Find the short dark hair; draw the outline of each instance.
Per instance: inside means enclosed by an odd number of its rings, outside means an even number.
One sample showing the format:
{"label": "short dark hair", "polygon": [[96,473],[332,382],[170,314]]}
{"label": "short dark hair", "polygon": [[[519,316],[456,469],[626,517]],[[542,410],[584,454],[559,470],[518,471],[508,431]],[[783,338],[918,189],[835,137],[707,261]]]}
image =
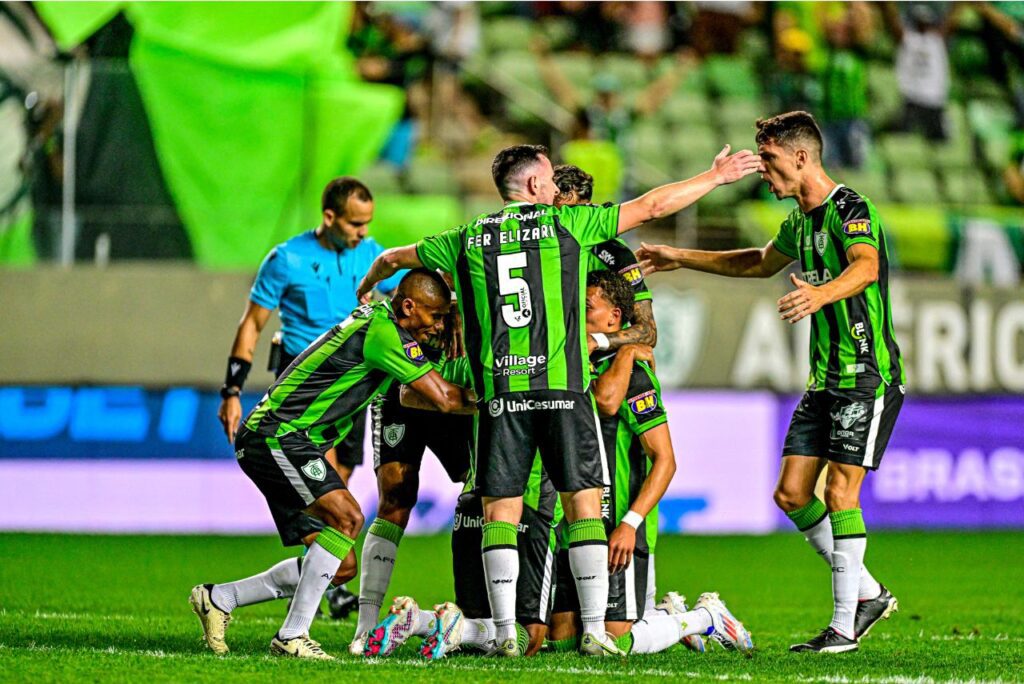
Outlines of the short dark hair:
{"label": "short dark hair", "polygon": [[516,145],[501,150],[495,157],[492,164],[492,175],[496,188],[503,199],[507,199],[510,191],[509,182],[526,168],[536,162],[539,157],[548,155],[548,149],[542,145]]}
{"label": "short dark hair", "polygon": [[587,287],[599,287],[607,300],[614,307],[621,310],[623,322],[631,322],[634,314],[635,294],[633,288],[623,276],[615,272],[603,268],[589,273],[587,277]]}
{"label": "short dark hair", "polygon": [[418,267],[410,270],[401,280],[396,291],[395,298],[399,301],[406,298],[420,299],[424,296],[439,299],[448,302],[451,298],[451,291],[444,279],[438,272],[424,267]]}
{"label": "short dark hair", "polygon": [[792,111],[768,118],[760,119],[756,122],[757,131],[755,140],[758,145],[772,143],[792,149],[794,143],[801,142],[808,144],[817,152],[817,160],[820,161],[823,148],[823,138],[820,128],[812,115],[805,111]]}
{"label": "short dark hair", "polygon": [[554,182],[561,194],[568,194],[574,192],[580,201],[588,202],[592,199],[593,191],[593,177],[575,165],[563,164],[554,167]]}
{"label": "short dark hair", "polygon": [[343,176],[329,181],[322,194],[322,211],[331,210],[337,213],[343,213],[348,199],[353,196],[362,201],[372,201],[373,197],[367,186],[354,177]]}

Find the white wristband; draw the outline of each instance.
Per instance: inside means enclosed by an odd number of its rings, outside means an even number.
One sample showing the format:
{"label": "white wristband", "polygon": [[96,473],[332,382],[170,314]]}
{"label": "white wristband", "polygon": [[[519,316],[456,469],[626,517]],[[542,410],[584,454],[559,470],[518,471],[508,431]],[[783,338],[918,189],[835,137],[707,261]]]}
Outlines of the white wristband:
{"label": "white wristband", "polygon": [[596,341],[598,350],[605,350],[609,349],[610,345],[608,338],[605,334],[601,333],[591,333],[590,336]]}
{"label": "white wristband", "polygon": [[645,518],[633,510],[629,510],[622,519],[622,523],[631,526],[635,531]]}

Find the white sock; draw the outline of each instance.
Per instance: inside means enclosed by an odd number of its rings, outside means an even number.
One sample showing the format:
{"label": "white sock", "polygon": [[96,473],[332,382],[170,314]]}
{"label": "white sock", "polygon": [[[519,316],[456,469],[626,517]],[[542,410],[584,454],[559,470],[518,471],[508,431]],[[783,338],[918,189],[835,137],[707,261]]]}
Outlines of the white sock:
{"label": "white sock", "polygon": [[670,614],[669,617],[679,623],[680,627],[680,639],[695,634],[707,634],[708,630],[713,627],[713,620],[710,611],[705,608],[697,608],[680,614]]}
{"label": "white sock", "polygon": [[361,556],[361,565],[358,620],[355,635],[370,631],[378,622],[382,603],[389,586],[391,577],[396,561],[398,547],[403,531],[401,527],[378,517],[371,525],[365,538]]}
{"label": "white sock", "polygon": [[580,604],[580,614],[584,632],[603,638],[606,634],[604,623],[607,608],[609,581],[608,576],[608,544],[592,543],[570,547],[568,554],[571,569],[575,582]]}
{"label": "white sock", "polygon": [[483,545],[483,562],[489,602],[496,633],[495,637],[498,643],[503,643],[507,640],[516,638],[515,623],[516,589],[519,573],[519,557],[517,547],[517,529],[514,524],[503,522],[492,522],[484,524]]}
{"label": "white sock", "polygon": [[855,638],[855,616],[858,600],[859,575],[866,547],[866,537],[842,539],[836,540],[832,555],[833,563],[832,583],[834,602],[834,613],[831,625],[836,631],[849,638]]}
{"label": "white sock", "polygon": [[[832,552],[834,545],[831,523],[827,515],[813,527],[804,531],[805,538],[823,560],[832,568]],[[862,600],[876,598],[881,592],[881,587],[877,580],[870,573],[866,566],[862,564],[858,588],[858,598]]]}
{"label": "white sock", "polygon": [[414,636],[424,637],[430,634],[434,627],[436,616],[432,611],[426,611],[421,609],[418,612],[416,627],[411,634]]}
{"label": "white sock", "polygon": [[480,650],[488,650],[494,642],[496,637],[495,627],[492,619],[473,619],[465,618],[462,639],[462,645],[468,647],[474,647]]}
{"label": "white sock", "polygon": [[317,539],[310,547],[303,560],[299,581],[295,590],[289,611],[284,623],[278,634],[279,638],[286,640],[307,634],[324,593],[337,572],[345,555],[350,551],[353,541],[328,526],[320,534]]}
{"label": "white sock", "polygon": [[664,613],[657,612],[654,614],[634,623],[631,629],[633,637],[633,646],[630,652],[634,654],[644,654],[657,653],[665,650],[678,643],[683,637],[681,625],[679,621]]}
{"label": "white sock", "polygon": [[299,581],[301,558],[290,558],[278,563],[262,573],[237,581],[214,585],[211,591],[211,598],[216,607],[229,613],[239,606],[245,606],[280,598],[287,598],[292,596]]}

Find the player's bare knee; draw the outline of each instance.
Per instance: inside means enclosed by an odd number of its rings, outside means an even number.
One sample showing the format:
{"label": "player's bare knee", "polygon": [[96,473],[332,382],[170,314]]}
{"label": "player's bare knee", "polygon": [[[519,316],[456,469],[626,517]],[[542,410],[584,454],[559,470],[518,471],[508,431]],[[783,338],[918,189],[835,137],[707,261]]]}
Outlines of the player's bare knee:
{"label": "player's bare knee", "polygon": [[846,482],[830,482],[825,489],[825,502],[829,511],[847,510],[859,507],[859,493],[855,491],[851,491]]}
{"label": "player's bare knee", "polygon": [[790,512],[798,509],[810,502],[811,494],[796,489],[785,487],[780,484],[776,489],[773,495],[773,499],[778,507],[785,512]]}

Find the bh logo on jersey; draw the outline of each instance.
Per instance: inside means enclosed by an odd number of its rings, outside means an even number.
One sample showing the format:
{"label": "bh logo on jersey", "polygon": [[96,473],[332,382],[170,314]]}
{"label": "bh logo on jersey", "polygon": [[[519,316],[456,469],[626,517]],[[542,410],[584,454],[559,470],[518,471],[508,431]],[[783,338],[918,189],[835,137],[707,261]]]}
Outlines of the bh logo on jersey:
{"label": "bh logo on jersey", "polygon": [[631,410],[634,414],[641,415],[648,414],[656,409],[658,403],[657,392],[654,390],[650,390],[639,395],[632,397],[628,401]]}
{"label": "bh logo on jersey", "polygon": [[301,467],[302,472],[308,477],[313,480],[324,482],[327,472],[323,459],[315,459],[308,462]]}
{"label": "bh logo on jersey", "polygon": [[410,360],[416,361],[420,361],[424,359],[423,352],[418,342],[411,342],[404,345],[403,346],[405,353]]}
{"label": "bh logo on jersey", "polygon": [[843,230],[847,235],[862,236],[870,235],[871,233],[870,221],[866,219],[854,219],[843,223]]}
{"label": "bh logo on jersey", "polygon": [[844,429],[848,429],[856,422],[867,413],[867,407],[861,402],[855,402],[831,414],[832,419],[839,422]]}
{"label": "bh logo on jersey", "polygon": [[642,280],[642,272],[639,265],[634,264],[620,271],[619,274],[625,278],[630,285],[635,285]]}

